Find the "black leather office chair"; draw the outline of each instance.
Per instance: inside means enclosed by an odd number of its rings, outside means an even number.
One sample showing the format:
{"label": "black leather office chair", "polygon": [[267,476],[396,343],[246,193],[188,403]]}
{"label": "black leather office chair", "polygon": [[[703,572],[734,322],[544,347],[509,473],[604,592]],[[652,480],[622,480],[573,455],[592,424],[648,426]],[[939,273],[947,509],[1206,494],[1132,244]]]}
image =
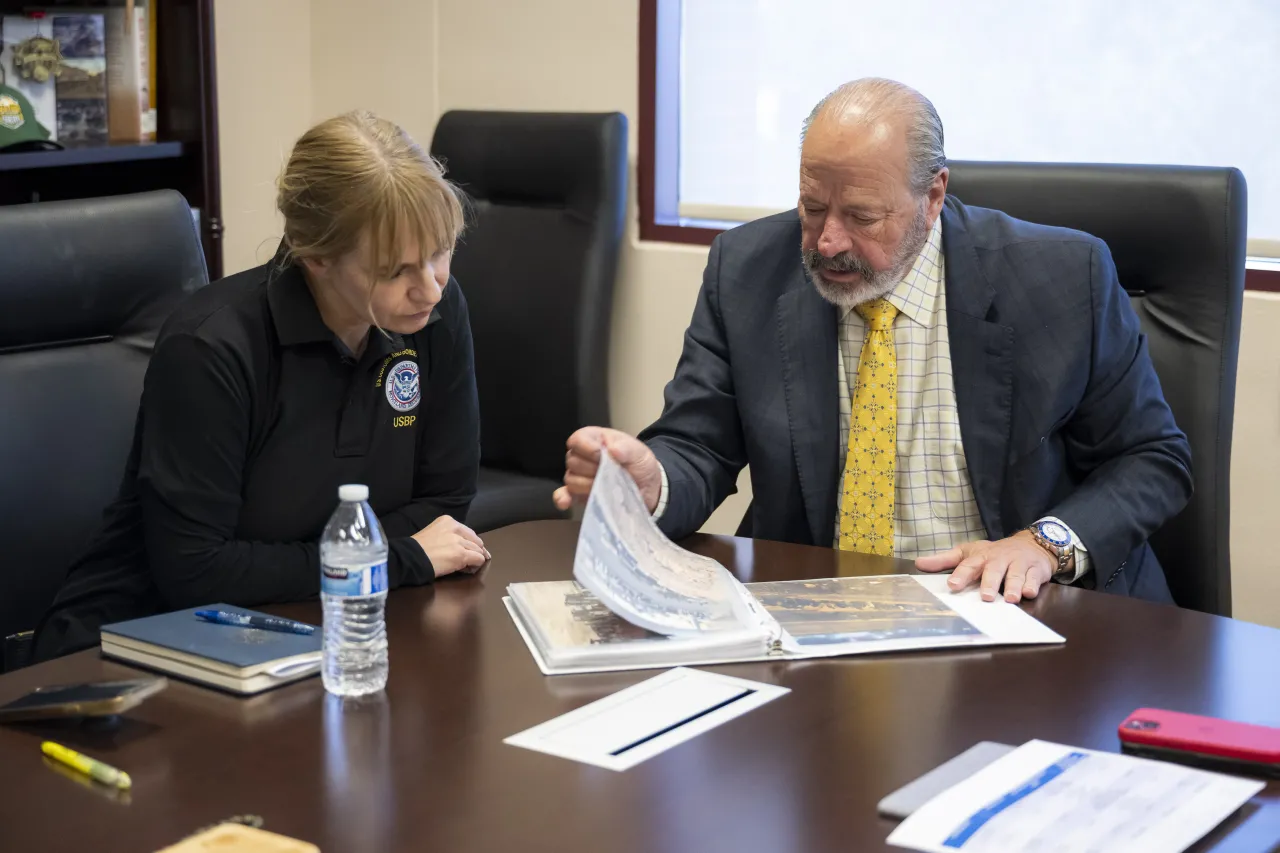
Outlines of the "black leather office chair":
{"label": "black leather office chair", "polygon": [[1187,433],[1193,457],[1194,495],[1184,511],[1155,534],[1151,544],[1164,568],[1175,602],[1185,607],[1228,616],[1231,612],[1230,537],[1230,460],[1246,249],[1246,184],[1237,169],[1151,166],[952,162],[949,191],[967,204],[998,209],[1024,220],[1082,230],[1105,240],[1146,335],[1153,363],[1178,425]]}
{"label": "black leather office chair", "polygon": [[[0,622],[0,639],[32,629],[53,599],[69,565],[97,529],[102,512],[119,487],[135,423],[143,377],[158,330],[176,303],[207,281],[205,262],[188,205],[177,192],[166,191],[127,196],[0,207],[0,244],[5,250],[0,268]],[[6,642],[6,655],[12,662],[21,656],[21,640]]]}
{"label": "black leather office chair", "polygon": [[617,260],[623,232],[626,184],[627,123],[622,113],[588,114],[451,111],[442,116],[432,140],[431,153],[445,163],[449,177],[471,197],[473,209],[468,229],[456,251],[452,269],[469,299],[481,412],[482,464],[478,493],[467,520],[479,532],[522,521],[563,517],[550,500],[564,473],[565,440],[580,426],[609,424],[608,370],[609,336]]}

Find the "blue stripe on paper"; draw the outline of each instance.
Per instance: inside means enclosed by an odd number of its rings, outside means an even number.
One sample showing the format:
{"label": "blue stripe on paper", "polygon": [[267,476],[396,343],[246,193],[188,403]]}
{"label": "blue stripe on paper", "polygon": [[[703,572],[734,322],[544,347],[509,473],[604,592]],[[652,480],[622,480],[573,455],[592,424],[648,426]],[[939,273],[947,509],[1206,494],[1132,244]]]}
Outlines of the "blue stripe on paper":
{"label": "blue stripe on paper", "polygon": [[968,820],[943,842],[943,846],[959,849],[984,826],[1002,812],[1041,788],[1087,757],[1086,753],[1072,752],[1047,767],[1034,777],[1019,787],[1006,793],[1002,797],[970,816]]}

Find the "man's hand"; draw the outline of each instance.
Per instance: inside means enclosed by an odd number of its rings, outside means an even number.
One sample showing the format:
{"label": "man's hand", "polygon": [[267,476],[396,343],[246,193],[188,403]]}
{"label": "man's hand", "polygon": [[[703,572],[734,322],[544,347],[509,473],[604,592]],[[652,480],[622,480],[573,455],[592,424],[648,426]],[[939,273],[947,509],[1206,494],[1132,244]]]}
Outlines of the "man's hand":
{"label": "man's hand", "polygon": [[1014,604],[1023,598],[1034,599],[1042,586],[1050,582],[1057,565],[1046,549],[1040,546],[1029,532],[1024,530],[999,541],[982,541],[965,543],[947,551],[917,559],[916,565],[921,571],[933,572],[954,569],[948,585],[953,592],[958,592],[979,580],[983,600],[994,601],[1003,580],[1005,600]]}
{"label": "man's hand", "polygon": [[412,535],[430,559],[436,578],[459,571],[474,573],[491,558],[480,537],[468,527],[446,515],[438,518],[427,527]]}
{"label": "man's hand", "polygon": [[574,501],[584,502],[589,495],[598,469],[601,448],[606,447],[613,459],[623,467],[636,483],[650,513],[656,509],[661,493],[661,470],[657,458],[649,447],[635,438],[618,430],[596,427],[585,427],[574,433],[567,442],[565,485],[555,491],[553,498],[557,507],[563,510],[569,508]]}

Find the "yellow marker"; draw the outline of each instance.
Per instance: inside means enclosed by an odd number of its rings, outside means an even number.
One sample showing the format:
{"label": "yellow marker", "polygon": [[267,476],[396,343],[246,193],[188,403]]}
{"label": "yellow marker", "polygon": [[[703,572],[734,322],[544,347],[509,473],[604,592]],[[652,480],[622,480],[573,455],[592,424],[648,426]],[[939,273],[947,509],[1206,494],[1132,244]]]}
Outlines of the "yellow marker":
{"label": "yellow marker", "polygon": [[127,773],[53,742],[47,741],[42,743],[42,752],[50,758],[77,770],[104,784],[124,789],[131,789],[131,780]]}

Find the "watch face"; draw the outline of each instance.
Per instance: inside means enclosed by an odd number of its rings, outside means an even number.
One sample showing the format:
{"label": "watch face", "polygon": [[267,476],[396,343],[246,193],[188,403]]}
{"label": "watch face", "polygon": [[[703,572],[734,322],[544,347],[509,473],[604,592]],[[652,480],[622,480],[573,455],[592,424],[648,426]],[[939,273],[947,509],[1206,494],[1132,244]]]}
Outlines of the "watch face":
{"label": "watch face", "polygon": [[1071,537],[1064,526],[1056,522],[1050,521],[1046,521],[1038,524],[1037,529],[1041,536],[1056,546],[1061,547],[1065,547],[1071,544]]}

